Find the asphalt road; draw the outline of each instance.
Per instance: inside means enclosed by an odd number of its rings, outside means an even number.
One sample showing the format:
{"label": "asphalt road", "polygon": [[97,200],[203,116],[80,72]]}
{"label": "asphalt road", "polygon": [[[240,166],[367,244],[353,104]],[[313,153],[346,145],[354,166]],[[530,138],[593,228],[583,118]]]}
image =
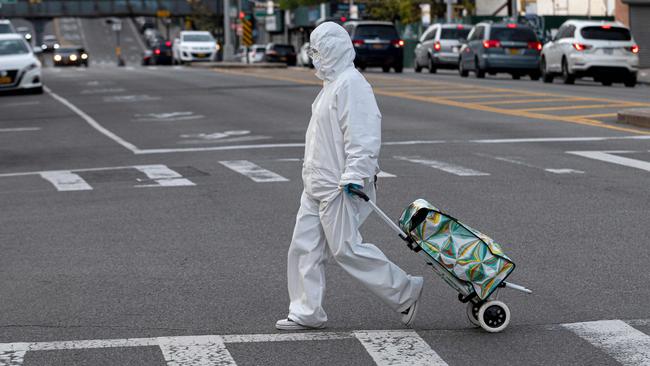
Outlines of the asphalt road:
{"label": "asphalt road", "polygon": [[[382,170],[390,175],[379,179],[379,204],[395,219],[412,200],[423,198],[498,240],[518,266],[510,280],[533,289],[532,296],[504,289],[499,296],[512,310],[512,324],[501,334],[489,334],[470,325],[454,291],[438,278],[374,216],[363,227],[366,241],[375,243],[393,260],[410,273],[424,276],[426,285],[414,333],[404,332],[398,317],[334,264],[328,265],[327,309],[330,319],[324,331],[281,339],[273,323],[287,314],[286,255],[301,191],[300,160],[311,104],[318,91],[318,80],[307,70],[226,72],[178,67],[124,68],[92,67],[45,69],[47,93],[40,96],[4,96],[0,98],[0,233],[0,365],[160,365],[167,364],[310,365],[391,365],[390,356],[406,364],[467,365],[636,365],[650,362],[649,219],[650,131],[614,123],[617,109],[650,104],[650,88],[603,87],[586,81],[572,86],[503,78],[463,79],[449,72],[434,75],[365,73],[375,90],[383,118]],[[256,167],[257,174],[236,171]],[[353,333],[362,329],[385,332]]]}

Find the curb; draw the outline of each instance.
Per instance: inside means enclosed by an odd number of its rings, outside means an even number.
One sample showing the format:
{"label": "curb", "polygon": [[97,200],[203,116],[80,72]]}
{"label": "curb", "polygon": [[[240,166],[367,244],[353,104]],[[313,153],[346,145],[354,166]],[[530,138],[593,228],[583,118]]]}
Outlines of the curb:
{"label": "curb", "polygon": [[190,63],[189,66],[197,68],[224,69],[286,69],[288,65],[280,63],[261,63],[249,64],[233,62],[202,62],[196,63]]}
{"label": "curb", "polygon": [[622,110],[617,113],[618,123],[628,124],[646,128],[650,128],[650,108],[636,108],[634,109],[628,109]]}

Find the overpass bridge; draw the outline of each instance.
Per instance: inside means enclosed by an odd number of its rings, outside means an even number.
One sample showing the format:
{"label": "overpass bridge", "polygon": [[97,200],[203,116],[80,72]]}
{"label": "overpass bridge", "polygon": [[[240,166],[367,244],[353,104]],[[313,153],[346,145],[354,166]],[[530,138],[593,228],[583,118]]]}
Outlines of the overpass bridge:
{"label": "overpass bridge", "polygon": [[162,14],[173,17],[192,15],[199,6],[202,12],[210,12],[214,14],[222,14],[223,0],[0,0],[0,18],[11,18],[48,19],[60,17],[82,17],[86,18],[105,17],[155,16]]}

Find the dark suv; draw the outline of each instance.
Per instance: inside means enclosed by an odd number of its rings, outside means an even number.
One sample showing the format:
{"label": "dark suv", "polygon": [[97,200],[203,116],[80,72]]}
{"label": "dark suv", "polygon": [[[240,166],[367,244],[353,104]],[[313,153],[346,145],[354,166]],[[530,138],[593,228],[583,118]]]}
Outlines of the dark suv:
{"label": "dark suv", "polygon": [[289,66],[295,66],[297,58],[295,49],[293,45],[283,44],[279,44],[271,43],[266,46],[266,50],[263,59],[264,62],[285,63]]}
{"label": "dark suv", "polygon": [[466,77],[469,71],[474,71],[478,78],[484,78],[486,73],[493,74],[500,72],[510,73],[514,79],[518,79],[523,75],[528,75],[534,80],[538,80],[540,76],[539,66],[542,44],[533,30],[525,25],[513,23],[502,24],[478,23],[470,33],[466,42],[461,49],[459,63],[459,73],[462,77]]}
{"label": "dark suv", "polygon": [[356,53],[356,57],[354,62],[356,66],[363,70],[367,67],[381,67],[384,72],[389,72],[391,67],[400,74],[403,70],[403,51],[404,41],[400,38],[396,28],[392,23],[388,22],[366,21],[349,21],[343,25],[350,35]]}

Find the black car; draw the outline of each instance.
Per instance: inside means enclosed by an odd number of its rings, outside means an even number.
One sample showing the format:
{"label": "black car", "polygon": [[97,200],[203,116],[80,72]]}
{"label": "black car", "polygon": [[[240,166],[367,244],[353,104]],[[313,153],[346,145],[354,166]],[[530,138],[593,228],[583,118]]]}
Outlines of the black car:
{"label": "black car", "polygon": [[403,53],[404,41],[400,38],[397,30],[393,23],[388,22],[368,21],[350,21],[343,25],[350,35],[356,52],[355,65],[364,71],[366,67],[381,67],[384,72],[389,72],[391,67],[400,74],[403,70]]}
{"label": "black car", "polygon": [[55,66],[84,66],[88,68],[89,56],[85,49],[81,47],[60,47],[54,51],[53,60]]}
{"label": "black car", "polygon": [[281,63],[285,63],[290,66],[295,66],[297,58],[295,49],[293,45],[283,44],[279,44],[271,43],[267,45],[265,53],[263,59],[264,62]]}
{"label": "black car", "polygon": [[145,53],[142,64],[145,65],[172,65],[172,42],[163,40],[156,45],[152,49]]}

